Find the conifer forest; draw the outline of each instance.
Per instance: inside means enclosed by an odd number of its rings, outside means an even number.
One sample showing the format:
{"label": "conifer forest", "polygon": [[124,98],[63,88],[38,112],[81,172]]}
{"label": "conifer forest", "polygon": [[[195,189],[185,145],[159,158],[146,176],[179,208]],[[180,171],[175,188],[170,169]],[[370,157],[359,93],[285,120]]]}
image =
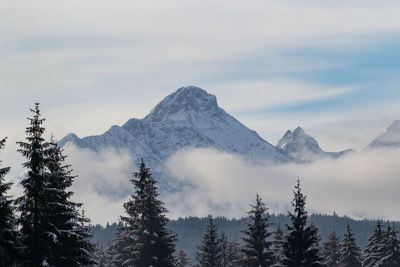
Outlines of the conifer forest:
{"label": "conifer forest", "polygon": [[[396,223],[375,221],[362,248],[357,241],[349,218],[343,234],[339,235],[334,228],[324,224],[324,241],[317,226],[311,219],[324,215],[309,215],[306,208],[306,196],[301,187],[301,179],[294,186],[291,208],[287,216],[269,214],[267,205],[255,191],[255,202],[250,204],[250,209],[243,215],[246,219],[239,223],[239,235],[228,235],[229,219],[217,226],[216,221],[222,220],[211,215],[206,218],[189,218],[170,221],[167,216],[168,212],[160,198],[156,182],[143,159],[131,178],[131,197],[123,206],[125,213],[121,214],[120,221],[113,224],[113,231],[105,243],[94,236],[105,229],[100,226],[93,226],[86,216],[82,204],[71,201],[72,194],[71,187],[76,177],[73,173],[72,166],[65,163],[66,157],[54,137],[45,140],[44,118],[42,116],[37,102],[31,111],[26,130],[26,139],[18,143],[18,151],[26,160],[23,165],[27,175],[20,181],[24,194],[14,199],[7,192],[13,184],[4,182],[10,167],[1,167],[0,172],[0,266],[25,266],[29,267],[50,266],[108,266],[112,267],[129,266],[146,267],[191,266],[214,267],[240,266],[259,267],[278,266],[301,267],[324,266],[330,267],[341,266],[353,267],[362,266],[372,266],[387,267],[400,266],[400,244]],[[178,224],[185,220],[192,223],[186,228],[198,228],[197,224],[201,219],[205,225],[193,252],[188,250],[189,245],[182,242],[181,238],[191,240],[190,230],[177,235],[181,231]],[[0,148],[4,148],[8,139],[4,137],[0,142]]]}

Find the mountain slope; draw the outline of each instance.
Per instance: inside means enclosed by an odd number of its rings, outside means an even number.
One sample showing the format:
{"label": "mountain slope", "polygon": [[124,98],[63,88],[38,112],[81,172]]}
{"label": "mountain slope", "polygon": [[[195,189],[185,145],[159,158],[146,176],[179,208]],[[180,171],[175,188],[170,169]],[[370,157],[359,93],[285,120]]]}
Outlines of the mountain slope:
{"label": "mountain slope", "polygon": [[291,157],[299,161],[308,162],[316,159],[325,157],[336,158],[340,157],[353,150],[347,150],[339,152],[326,152],[321,149],[318,143],[314,138],[307,134],[305,132],[301,127],[297,127],[294,131],[288,130],[285,134],[280,140],[276,146],[277,148],[281,149],[287,153]]}
{"label": "mountain slope", "polygon": [[[190,147],[194,148],[205,147],[213,147],[219,150],[237,154],[249,160],[268,161],[275,163],[287,162],[291,160],[284,151],[275,147],[260,137],[256,132],[249,129],[218,106],[216,97],[197,87],[189,86],[179,89],[165,98],[143,119],[131,119],[121,126],[112,126],[108,131],[101,135],[80,138],[73,134],[69,134],[59,142],[61,146],[72,144],[82,148],[88,148],[94,151],[99,151],[108,147],[113,147],[117,149],[127,149],[138,162],[142,157],[153,170],[160,171],[164,162],[179,149]],[[168,177],[163,176],[160,182],[162,188],[168,181]]]}
{"label": "mountain slope", "polygon": [[382,148],[393,148],[400,147],[400,120],[395,120],[389,127],[386,131],[382,133],[371,142],[367,147],[367,149]]}

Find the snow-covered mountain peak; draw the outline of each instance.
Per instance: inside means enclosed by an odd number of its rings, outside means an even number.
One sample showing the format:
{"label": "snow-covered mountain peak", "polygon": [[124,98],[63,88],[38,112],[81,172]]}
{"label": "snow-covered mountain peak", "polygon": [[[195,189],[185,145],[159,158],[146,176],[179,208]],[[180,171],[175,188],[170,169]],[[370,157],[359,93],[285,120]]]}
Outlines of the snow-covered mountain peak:
{"label": "snow-covered mountain peak", "polygon": [[385,132],[381,134],[370,143],[367,148],[374,148],[387,147],[399,147],[400,145],[400,120],[395,120],[388,128]]}
{"label": "snow-covered mountain peak", "polygon": [[285,134],[279,141],[277,147],[281,149],[287,153],[293,158],[297,160],[304,161],[309,161],[321,157],[329,157],[336,158],[342,155],[348,151],[336,152],[324,152],[320,147],[316,139],[306,133],[301,127],[298,127],[293,131],[288,130]]}
{"label": "snow-covered mountain peak", "polygon": [[395,132],[400,133],[400,120],[395,120],[390,126],[387,131],[390,132]]}
{"label": "snow-covered mountain peak", "polygon": [[209,113],[213,113],[218,112],[218,108],[217,101],[215,96],[208,93],[204,90],[198,87],[192,86],[185,87],[181,87],[175,92],[169,95],[160,102],[145,118],[146,121],[153,122],[157,122],[169,120],[185,120],[188,115]]}
{"label": "snow-covered mountain peak", "polygon": [[303,145],[311,145],[311,143],[314,147],[316,142],[315,139],[305,133],[305,132],[301,127],[297,127],[294,131],[288,130],[284,135],[279,141],[277,145],[277,147],[278,147],[284,150],[287,150],[286,146],[288,145],[290,146],[294,144],[295,143]]}
{"label": "snow-covered mountain peak", "polygon": [[78,143],[80,139],[79,138],[77,135],[73,133],[70,133],[65,136],[65,137],[60,140],[59,144],[61,147],[68,143],[72,143],[73,144]]}
{"label": "snow-covered mountain peak", "polygon": [[277,146],[285,151],[290,154],[290,153],[297,152],[295,153],[304,152],[305,150],[310,151],[311,151],[315,153],[320,153],[321,150],[316,140],[312,137],[306,134],[304,130],[300,127],[297,127],[293,132],[289,130],[288,130],[278,143]]}

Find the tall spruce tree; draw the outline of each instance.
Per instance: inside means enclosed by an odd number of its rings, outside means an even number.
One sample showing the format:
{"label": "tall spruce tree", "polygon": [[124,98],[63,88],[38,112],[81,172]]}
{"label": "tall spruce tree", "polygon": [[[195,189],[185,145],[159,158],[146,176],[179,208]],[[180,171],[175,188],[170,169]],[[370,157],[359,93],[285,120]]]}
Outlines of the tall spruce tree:
{"label": "tall spruce tree", "polygon": [[270,248],[272,242],[268,240],[271,236],[271,232],[269,232],[269,216],[267,213],[267,208],[257,193],[256,197],[256,201],[255,205],[251,205],[251,210],[248,212],[251,222],[247,224],[246,230],[241,231],[246,235],[243,239],[244,243],[245,243],[242,249],[244,256],[243,262],[248,266],[259,267],[267,267],[274,263],[274,257],[273,252]]}
{"label": "tall spruce tree", "polygon": [[27,158],[27,162],[22,165],[27,169],[27,175],[21,182],[24,192],[23,196],[19,197],[16,201],[20,215],[18,220],[21,227],[22,258],[20,257],[22,266],[27,266],[34,267],[47,265],[50,257],[56,234],[55,232],[51,232],[51,228],[47,215],[47,198],[49,191],[48,176],[46,172],[46,167],[47,159],[46,155],[49,144],[44,140],[43,135],[45,129],[42,125],[44,121],[41,117],[38,103],[35,103],[35,108],[30,110],[33,112],[33,118],[28,118],[30,124],[26,129],[26,142],[16,142],[21,148],[17,151]]}
{"label": "tall spruce tree", "polygon": [[198,251],[196,254],[196,258],[199,263],[200,267],[220,267],[222,260],[222,253],[221,244],[216,225],[215,224],[211,215],[208,217],[209,221],[207,227],[200,245],[198,247]]}
{"label": "tall spruce tree", "polygon": [[148,266],[159,267],[165,267],[174,266],[176,262],[174,255],[176,236],[165,227],[168,221],[165,215],[167,211],[163,206],[163,202],[158,199],[159,193],[157,192],[156,181],[153,179],[149,169],[142,160],[139,172],[135,173],[132,182],[134,186],[134,193],[131,197],[131,199],[123,205],[128,216],[120,217],[125,224],[123,231],[124,236],[122,250],[124,259],[123,266],[148,267]]}
{"label": "tall spruce tree", "polygon": [[91,235],[87,226],[88,220],[79,211],[82,205],[71,200],[73,192],[69,190],[75,177],[71,175],[72,171],[69,165],[64,164],[66,158],[55,140],[51,140],[50,145],[47,151],[47,156],[48,182],[49,188],[47,198],[47,215],[51,228],[51,232],[56,234],[54,243],[49,260],[49,264],[53,266],[79,266],[93,263],[92,256],[94,249],[94,245],[90,239]]}
{"label": "tall spruce tree", "polygon": [[376,265],[382,257],[381,253],[381,249],[384,237],[384,234],[382,230],[382,225],[380,221],[378,221],[371,236],[368,238],[368,242],[364,250],[364,254],[365,256],[363,262],[363,267],[372,267]]}
{"label": "tall spruce tree", "polygon": [[393,227],[389,226],[386,231],[384,235],[384,240],[382,243],[381,254],[381,258],[378,263],[377,266],[382,267],[396,267],[400,266],[400,242],[397,237],[398,231]]}
{"label": "tall spruce tree", "polygon": [[300,186],[300,182],[299,178],[295,187],[293,203],[294,213],[288,212],[291,220],[291,225],[287,225],[287,232],[283,246],[283,257],[280,262],[280,265],[291,267],[307,267],[322,266],[322,259],[319,255],[318,243],[319,239],[317,228],[311,226],[307,226],[307,222],[308,216],[306,210],[305,212],[306,197],[302,194]]}
{"label": "tall spruce tree", "polygon": [[328,241],[324,243],[323,253],[324,257],[324,264],[328,267],[337,267],[339,263],[340,259],[340,247],[339,240],[334,230],[329,236],[329,237]]}
{"label": "tall spruce tree", "polygon": [[362,266],[362,258],[361,251],[357,244],[356,243],[354,236],[351,229],[349,225],[347,225],[346,230],[346,234],[345,232],[341,250],[340,265],[342,267],[355,267]]}
{"label": "tall spruce tree", "polygon": [[[11,169],[7,167],[5,168],[0,168],[0,266],[13,266],[16,264],[18,253],[18,248],[17,239],[18,235],[16,225],[16,219],[14,214],[15,208],[13,202],[7,194],[7,192],[10,188],[12,184],[10,183],[6,183],[4,177]],[[6,141],[6,137],[0,141],[0,151],[4,146]]]}

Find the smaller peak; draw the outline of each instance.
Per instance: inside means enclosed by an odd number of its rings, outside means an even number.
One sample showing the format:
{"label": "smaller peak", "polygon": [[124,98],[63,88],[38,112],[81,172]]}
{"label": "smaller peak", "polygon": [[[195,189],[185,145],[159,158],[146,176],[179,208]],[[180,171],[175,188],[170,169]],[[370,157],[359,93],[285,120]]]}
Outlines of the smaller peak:
{"label": "smaller peak", "polygon": [[368,148],[377,148],[384,147],[388,148],[393,147],[399,147],[400,145],[400,120],[396,120],[392,122],[392,123],[387,129],[386,131],[382,133],[371,142],[367,147]]}
{"label": "smaller peak", "polygon": [[290,155],[295,158],[306,156],[315,155],[323,153],[323,152],[319,146],[317,141],[312,137],[305,133],[305,132],[301,127],[297,127],[292,133],[289,129],[285,134],[278,143],[277,146],[285,151]]}
{"label": "smaller peak", "polygon": [[388,131],[393,131],[400,132],[400,120],[395,120],[395,122],[394,120],[390,126],[389,125]]}
{"label": "smaller peak", "polygon": [[65,136],[65,137],[58,141],[58,145],[61,147],[62,147],[66,144],[70,142],[73,143],[75,143],[79,142],[80,138],[75,134],[74,133],[70,133]]}
{"label": "smaller peak", "polygon": [[74,133],[70,133],[68,134],[63,138],[70,140],[75,140],[80,138]]}

